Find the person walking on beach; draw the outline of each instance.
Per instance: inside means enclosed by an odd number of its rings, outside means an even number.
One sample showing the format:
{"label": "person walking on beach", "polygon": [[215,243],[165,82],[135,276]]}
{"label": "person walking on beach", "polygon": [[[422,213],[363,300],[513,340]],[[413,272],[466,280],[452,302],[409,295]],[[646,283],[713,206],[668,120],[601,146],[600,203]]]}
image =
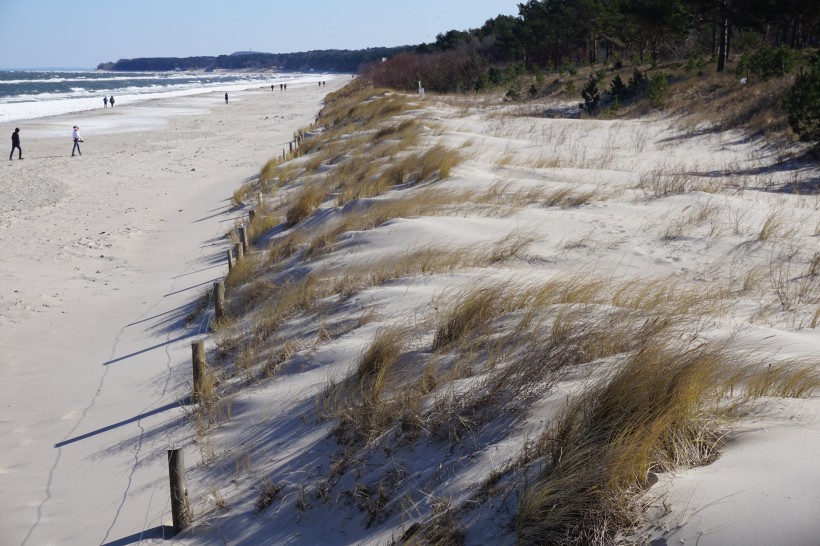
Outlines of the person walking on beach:
{"label": "person walking on beach", "polygon": [[15,147],[18,151],[18,160],[22,160],[22,150],[21,150],[19,134],[20,130],[19,128],[15,128],[15,129],[11,136],[12,143],[12,147],[9,158],[11,162],[13,154]]}
{"label": "person walking on beach", "polygon": [[112,95],[109,100],[109,102],[112,108],[114,107],[115,100],[113,96],[114,95]]}
{"label": "person walking on beach", "polygon": [[108,97],[106,96],[105,95],[103,100],[104,104],[104,108],[107,108],[108,104]]}
{"label": "person walking on beach", "polygon": [[75,155],[75,150],[80,156],[82,155],[80,149],[79,143],[85,141],[81,137],[79,131],[79,126],[73,126],[73,131],[72,136],[74,144],[72,151],[72,157],[76,156]]}
{"label": "person walking on beach", "polygon": [[229,98],[228,93],[226,92],[224,97],[226,105],[227,103],[228,105]]}

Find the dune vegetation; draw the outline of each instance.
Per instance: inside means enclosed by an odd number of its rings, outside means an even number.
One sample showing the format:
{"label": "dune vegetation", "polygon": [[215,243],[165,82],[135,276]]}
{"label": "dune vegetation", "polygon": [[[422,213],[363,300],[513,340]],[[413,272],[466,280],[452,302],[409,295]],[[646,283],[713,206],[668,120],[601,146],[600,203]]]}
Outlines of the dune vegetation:
{"label": "dune vegetation", "polygon": [[[779,160],[780,151],[730,132],[697,132],[683,119],[578,119],[559,115],[548,98],[525,107],[497,96],[424,98],[375,87],[360,78],[328,97],[314,124],[299,131],[294,153],[267,162],[256,179],[233,194],[235,206],[256,211],[249,227],[251,250],[227,275],[227,318],[214,322],[204,401],[189,411],[202,464],[194,477],[201,491],[194,509],[205,529],[231,529],[239,542],[252,531],[281,542],[304,526],[321,527],[317,541],[396,544],[609,544],[621,540],[637,542],[663,496],[664,475],[713,462],[733,439],[732,431],[747,416],[765,411],[765,399],[811,397],[820,385],[816,330],[820,317],[820,202],[816,191],[797,192],[818,174],[813,166]],[[254,516],[253,531],[237,529],[236,522]],[[803,349],[782,350],[786,338]]]}

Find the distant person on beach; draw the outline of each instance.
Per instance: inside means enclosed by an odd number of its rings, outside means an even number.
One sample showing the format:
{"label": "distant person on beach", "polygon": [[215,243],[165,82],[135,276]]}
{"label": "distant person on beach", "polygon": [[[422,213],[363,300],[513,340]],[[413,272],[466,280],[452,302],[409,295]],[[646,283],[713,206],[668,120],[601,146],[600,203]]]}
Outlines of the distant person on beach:
{"label": "distant person on beach", "polygon": [[228,93],[226,92],[224,97],[226,105],[227,103],[228,105],[229,98]]}
{"label": "distant person on beach", "polygon": [[[73,126],[73,131],[72,136],[74,144],[72,151],[72,157],[76,156],[75,155],[75,150],[80,156],[82,155],[80,149],[79,143],[85,141],[81,137],[79,131],[79,126]],[[112,101],[113,103],[113,96]]]}
{"label": "distant person on beach", "polygon": [[108,104],[108,97],[106,96],[105,95],[103,100],[104,104],[104,108],[107,108]]}
{"label": "distant person on beach", "polygon": [[274,84],[271,84],[271,90],[274,91]]}
{"label": "distant person on beach", "polygon": [[287,88],[287,86],[285,83],[284,85],[284,90],[288,89]]}
{"label": "distant person on beach", "polygon": [[11,162],[15,147],[18,151],[18,160],[22,160],[22,150],[21,150],[19,134],[20,130],[19,128],[15,128],[15,129],[11,136],[12,143],[12,147],[9,158]]}
{"label": "distant person on beach", "polygon": [[110,104],[113,109],[115,101],[114,96],[112,95],[109,100]]}

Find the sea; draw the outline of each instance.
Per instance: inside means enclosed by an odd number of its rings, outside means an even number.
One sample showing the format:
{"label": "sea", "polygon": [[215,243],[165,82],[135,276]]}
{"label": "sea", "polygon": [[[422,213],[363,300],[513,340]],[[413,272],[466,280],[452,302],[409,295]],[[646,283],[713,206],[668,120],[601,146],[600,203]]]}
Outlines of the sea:
{"label": "sea", "polygon": [[104,97],[115,96],[115,105],[120,106],[147,99],[203,94],[215,91],[228,92],[260,87],[278,86],[282,84],[320,81],[325,78],[320,73],[268,72],[256,73],[234,72],[117,72],[86,70],[0,70],[0,124],[102,108]]}

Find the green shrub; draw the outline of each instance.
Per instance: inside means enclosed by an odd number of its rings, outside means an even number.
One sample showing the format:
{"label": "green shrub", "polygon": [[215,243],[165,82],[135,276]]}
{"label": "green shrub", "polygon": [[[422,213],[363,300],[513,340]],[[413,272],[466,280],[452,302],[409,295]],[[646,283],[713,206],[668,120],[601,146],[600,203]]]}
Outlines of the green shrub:
{"label": "green shrub", "polygon": [[737,73],[745,75],[755,75],[763,81],[774,77],[781,77],[795,69],[798,60],[797,53],[785,46],[775,48],[765,42],[759,42],[749,50],[744,52],[737,68]]}
{"label": "green shrub", "polygon": [[561,61],[560,68],[560,73],[568,73],[573,76],[577,74],[577,70],[576,66],[572,63],[568,57],[563,57]]}
{"label": "green shrub", "polygon": [[659,108],[663,106],[664,97],[668,88],[668,79],[666,73],[662,71],[658,71],[653,74],[649,82],[649,98],[650,102],[654,107]]}
{"label": "green shrub", "polygon": [[595,76],[590,76],[589,80],[582,90],[581,94],[584,101],[584,109],[589,114],[595,114],[597,111],[600,98],[599,91],[597,86],[598,80]]}
{"label": "green shrub", "polygon": [[491,83],[490,77],[487,72],[482,72],[477,78],[474,85],[474,89],[477,91],[481,91],[490,87]]}
{"label": "green shrub", "polygon": [[629,97],[629,90],[623,81],[620,75],[616,75],[614,79],[610,83],[610,87],[607,93],[612,99],[614,103],[614,101],[620,102]]}
{"label": "green shrub", "polygon": [[684,69],[688,72],[698,71],[697,72],[698,75],[703,75],[703,72],[706,65],[706,61],[700,53],[695,51],[688,51],[687,54],[687,62]]}
{"label": "green shrub", "polygon": [[632,96],[640,94],[647,88],[648,84],[648,80],[646,76],[636,68],[633,71],[633,73],[628,82],[629,95]]}
{"label": "green shrub", "polygon": [[783,107],[788,116],[789,124],[802,141],[811,142],[820,142],[820,53],[817,53],[813,59],[809,70],[801,70],[793,85],[786,93],[783,99]]}
{"label": "green shrub", "polygon": [[532,67],[532,72],[535,78],[535,80],[538,85],[542,85],[544,82],[544,72],[537,63],[534,63]]}

